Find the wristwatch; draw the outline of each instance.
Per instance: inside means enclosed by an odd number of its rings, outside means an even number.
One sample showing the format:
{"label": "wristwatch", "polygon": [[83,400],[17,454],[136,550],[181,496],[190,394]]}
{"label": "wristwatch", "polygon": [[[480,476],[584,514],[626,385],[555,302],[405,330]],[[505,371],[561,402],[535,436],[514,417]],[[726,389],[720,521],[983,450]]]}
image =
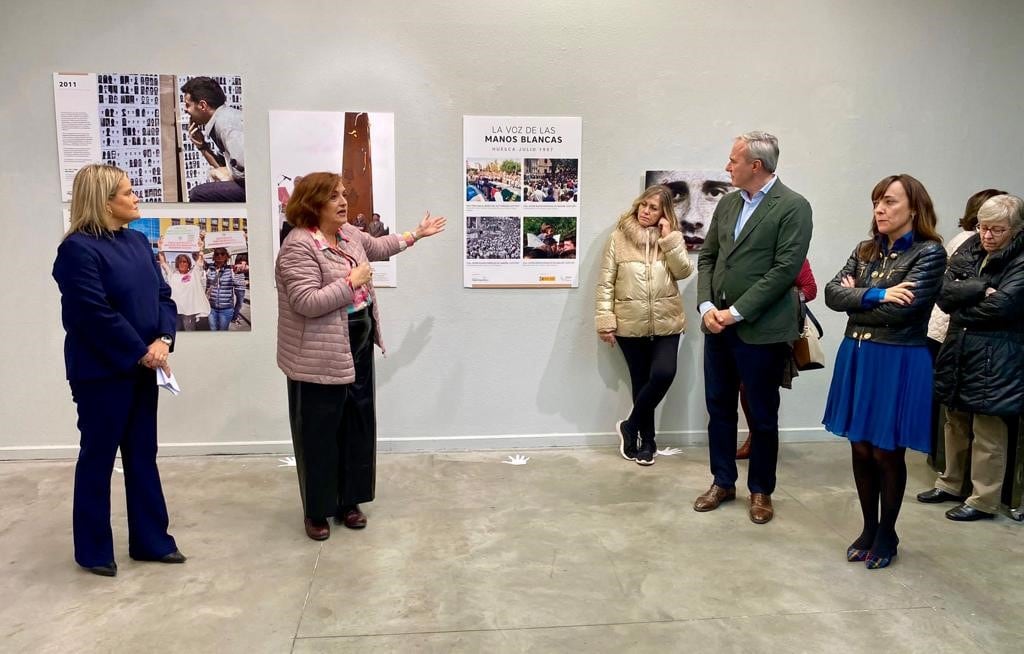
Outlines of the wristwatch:
{"label": "wristwatch", "polygon": [[165,334],[160,336],[159,339],[161,341],[167,345],[170,346],[173,344],[173,340],[171,336]]}

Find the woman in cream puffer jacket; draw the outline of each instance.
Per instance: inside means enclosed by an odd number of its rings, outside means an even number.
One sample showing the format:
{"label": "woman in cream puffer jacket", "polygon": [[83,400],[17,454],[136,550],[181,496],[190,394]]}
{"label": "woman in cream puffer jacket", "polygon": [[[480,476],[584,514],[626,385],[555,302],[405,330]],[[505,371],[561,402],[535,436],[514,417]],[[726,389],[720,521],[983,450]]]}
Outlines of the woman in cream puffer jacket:
{"label": "woman in cream puffer jacket", "polygon": [[621,456],[643,465],[653,465],[656,448],[654,426],[654,411],[667,392],[675,376],[679,339],[685,328],[684,309],[676,281],[688,277],[693,270],[672,206],[672,193],[667,187],[659,185],[646,189],[620,219],[608,242],[597,287],[596,326],[599,337],[610,345],[619,344],[629,369],[634,405],[629,417],[617,423]]}

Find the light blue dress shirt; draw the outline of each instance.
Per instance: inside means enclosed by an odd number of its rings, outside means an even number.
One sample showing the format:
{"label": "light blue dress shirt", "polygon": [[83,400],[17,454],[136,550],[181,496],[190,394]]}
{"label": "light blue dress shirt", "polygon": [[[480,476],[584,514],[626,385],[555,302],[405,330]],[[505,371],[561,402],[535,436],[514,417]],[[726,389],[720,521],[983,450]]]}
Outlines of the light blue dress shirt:
{"label": "light blue dress shirt", "polygon": [[745,190],[741,190],[740,194],[744,204],[737,221],[734,233],[734,240],[738,238],[744,226],[777,180],[777,176],[773,175],[769,181],[752,197]]}

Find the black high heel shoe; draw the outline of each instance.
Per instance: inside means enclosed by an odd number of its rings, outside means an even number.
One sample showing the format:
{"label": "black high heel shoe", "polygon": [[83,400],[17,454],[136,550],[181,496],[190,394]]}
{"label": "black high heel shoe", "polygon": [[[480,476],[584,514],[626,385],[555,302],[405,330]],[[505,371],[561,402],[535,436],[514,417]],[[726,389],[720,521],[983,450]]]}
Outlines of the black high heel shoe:
{"label": "black high heel shoe", "polygon": [[177,549],[174,550],[174,551],[159,558],[137,557],[132,556],[131,558],[136,561],[155,562],[170,564],[183,564],[188,558]]}
{"label": "black high heel shoe", "polygon": [[81,566],[86,570],[96,575],[108,577],[115,577],[117,573],[117,566],[116,562],[112,561],[109,564],[89,567]]}
{"label": "black high heel shoe", "polygon": [[170,564],[181,564],[187,561],[187,557],[177,549],[176,550],[160,558],[158,562]]}

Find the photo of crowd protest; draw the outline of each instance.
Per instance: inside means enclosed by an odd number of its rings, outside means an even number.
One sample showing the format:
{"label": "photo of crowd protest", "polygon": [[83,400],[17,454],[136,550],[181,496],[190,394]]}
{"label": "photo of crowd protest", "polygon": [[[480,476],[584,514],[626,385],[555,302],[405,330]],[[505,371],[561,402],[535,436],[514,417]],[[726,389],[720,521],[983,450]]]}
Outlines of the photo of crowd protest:
{"label": "photo of crowd protest", "polygon": [[515,160],[473,159],[466,159],[466,202],[522,202],[522,162]]}
{"label": "photo of crowd protest", "polygon": [[493,217],[488,216],[466,216],[466,244],[465,251],[467,260],[478,259],[519,259],[520,221],[518,216]]}
{"label": "photo of crowd protest", "polygon": [[141,218],[131,223],[129,227],[146,234],[178,310],[177,331],[250,331],[252,327],[250,291],[250,275],[247,234],[247,219],[238,217],[197,217],[193,218]]}
{"label": "photo of crowd protest", "polygon": [[578,159],[525,159],[525,182],[523,195],[526,202],[578,202],[579,192]]}
{"label": "photo of crowd protest", "polygon": [[522,247],[524,259],[575,259],[577,250],[577,217],[524,217],[523,222]]}

